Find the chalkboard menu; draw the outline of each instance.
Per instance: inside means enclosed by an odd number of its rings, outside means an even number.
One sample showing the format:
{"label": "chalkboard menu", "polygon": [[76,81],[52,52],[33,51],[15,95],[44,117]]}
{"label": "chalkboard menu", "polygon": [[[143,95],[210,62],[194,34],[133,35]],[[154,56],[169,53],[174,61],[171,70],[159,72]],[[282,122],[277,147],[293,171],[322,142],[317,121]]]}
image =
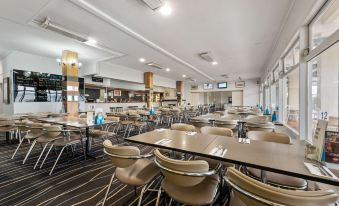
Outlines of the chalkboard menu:
{"label": "chalkboard menu", "polygon": [[[63,90],[62,86],[63,76],[54,74],[35,72],[19,70],[13,70],[13,80],[14,102],[62,102],[62,90]],[[79,89],[80,95],[84,95],[84,79],[79,77]]]}

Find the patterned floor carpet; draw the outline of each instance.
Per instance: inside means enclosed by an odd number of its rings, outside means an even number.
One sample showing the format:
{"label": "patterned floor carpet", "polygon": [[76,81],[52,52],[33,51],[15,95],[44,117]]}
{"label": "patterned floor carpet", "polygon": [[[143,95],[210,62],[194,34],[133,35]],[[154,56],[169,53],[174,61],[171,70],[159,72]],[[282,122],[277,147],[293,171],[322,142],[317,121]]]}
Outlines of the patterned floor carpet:
{"label": "patterned floor carpet", "polygon": [[[22,161],[29,147],[28,143],[23,145],[13,160],[10,159],[17,145],[16,143],[9,144],[4,142],[1,137],[0,152],[0,205],[51,205],[55,206],[60,205],[86,205],[90,206],[99,205],[104,197],[107,185],[114,170],[108,156],[103,157],[102,147],[100,143],[94,145],[92,152],[95,156],[100,157],[96,160],[85,160],[81,153],[75,155],[73,157],[66,153],[62,157],[51,177],[48,174],[56,158],[55,154],[50,156],[47,160],[43,168],[34,170],[33,167],[40,153],[41,149],[37,145],[27,162],[23,166]],[[134,192],[134,187],[126,186],[115,180],[113,183],[105,205],[136,205],[141,188],[137,188],[137,193]],[[156,192],[147,192],[143,199],[142,205],[155,205]],[[143,146],[138,146],[144,154],[152,149],[151,148]],[[151,188],[158,188],[160,181],[156,180]]]}

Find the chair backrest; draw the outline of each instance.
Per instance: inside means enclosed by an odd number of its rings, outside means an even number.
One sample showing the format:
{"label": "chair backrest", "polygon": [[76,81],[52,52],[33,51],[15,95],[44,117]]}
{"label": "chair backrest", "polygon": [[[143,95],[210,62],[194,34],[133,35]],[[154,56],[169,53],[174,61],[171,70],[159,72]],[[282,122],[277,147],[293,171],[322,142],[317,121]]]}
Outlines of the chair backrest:
{"label": "chair backrest", "polygon": [[227,128],[217,127],[205,126],[200,129],[201,133],[205,134],[218,135],[232,137],[233,135],[233,131],[231,129]]}
{"label": "chair backrest", "polygon": [[[164,175],[166,179],[176,185],[184,187],[189,187],[194,186],[202,182],[205,178],[205,177],[190,176],[186,174],[192,172],[193,173],[206,172],[209,170],[209,165],[206,161],[202,160],[195,160],[187,161],[172,159],[165,156],[157,149],[156,149],[154,153],[155,154],[156,162],[162,167],[161,170],[162,174]],[[169,170],[177,171],[182,173],[183,174],[179,174],[169,171]]]}
{"label": "chair backrest", "polygon": [[191,119],[191,122],[193,126],[200,128],[205,126],[209,126],[210,124],[209,120],[207,119],[202,118],[200,119]]}
{"label": "chair backrest", "polygon": [[275,142],[278,143],[287,144],[291,144],[291,140],[290,136],[284,133],[271,132],[259,131],[249,131],[247,134],[249,139],[261,141]]}
{"label": "chair backrest", "polygon": [[28,123],[26,124],[28,129],[29,129],[31,133],[36,134],[38,134],[42,132],[45,126],[46,127],[51,126],[49,125],[45,125],[41,123]]}
{"label": "chair backrest", "polygon": [[228,168],[226,176],[228,182],[233,189],[232,199],[231,202],[231,206],[239,205],[239,203],[233,204],[234,200],[239,200],[247,206],[258,206],[273,205],[306,206],[327,206],[334,205],[338,197],[338,196],[335,192],[331,190],[323,191],[296,191],[283,189],[265,184],[247,176],[234,168]]}
{"label": "chair backrest", "polygon": [[111,141],[109,140],[105,140],[103,143],[104,148],[106,151],[107,152],[113,155],[122,156],[126,156],[126,158],[124,158],[111,156],[111,160],[113,165],[119,168],[125,168],[130,166],[134,164],[137,160],[138,159],[127,158],[129,156],[138,156],[140,155],[140,151],[137,147],[131,146],[123,146],[113,145]]}
{"label": "chair backrest", "polygon": [[120,118],[121,117],[112,116],[108,116],[107,115],[106,120],[119,122]]}
{"label": "chair backrest", "polygon": [[186,131],[195,131],[195,127],[192,125],[185,124],[181,123],[175,123],[177,124],[172,124],[171,126],[171,130]]}
{"label": "chair backrest", "polygon": [[47,124],[45,128],[47,137],[54,138],[52,137],[56,137],[60,135],[61,135],[62,127],[63,126],[55,125],[51,125],[47,126]]}

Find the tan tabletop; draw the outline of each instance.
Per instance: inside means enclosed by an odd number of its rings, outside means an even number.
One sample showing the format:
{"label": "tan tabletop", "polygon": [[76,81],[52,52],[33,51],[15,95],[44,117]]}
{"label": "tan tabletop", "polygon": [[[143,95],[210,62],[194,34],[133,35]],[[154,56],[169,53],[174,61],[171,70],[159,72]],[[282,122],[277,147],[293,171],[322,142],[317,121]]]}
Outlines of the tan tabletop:
{"label": "tan tabletop", "polygon": [[[299,141],[295,141],[292,145],[288,145],[270,142],[258,141],[251,140],[251,144],[245,144],[239,143],[237,138],[211,135],[201,134],[197,134],[193,136],[189,136],[185,132],[169,130],[165,130],[161,132],[154,131],[131,137],[126,139],[128,141],[152,146],[162,148],[170,149],[176,151],[185,152],[218,160],[251,167],[259,169],[302,178],[336,186],[339,186],[339,180],[313,175],[308,171],[304,164],[305,160],[304,155],[304,144]],[[222,157],[216,156],[209,154],[213,148],[217,147],[220,146],[227,149],[226,154]],[[171,139],[172,141],[164,145],[159,145],[155,143],[162,139]],[[333,171],[333,173],[338,174],[338,171]]]}
{"label": "tan tabletop", "polygon": [[[194,135],[190,135],[183,131],[179,131],[166,129],[162,131],[156,130],[127,138],[126,140],[133,142],[162,148],[169,149],[182,152],[196,153],[200,153],[217,137],[214,135],[208,135],[197,133]],[[172,140],[164,145],[160,145],[155,143],[163,139],[168,139]]]}
{"label": "tan tabletop", "polygon": [[[43,118],[39,119],[40,121],[57,124],[62,125],[70,126],[80,128],[84,128],[96,126],[100,126],[98,125],[93,123],[91,124],[87,124],[87,120],[86,118],[70,117],[58,117],[54,118]],[[102,124],[108,124],[115,123],[115,121],[104,121],[106,122]]]}

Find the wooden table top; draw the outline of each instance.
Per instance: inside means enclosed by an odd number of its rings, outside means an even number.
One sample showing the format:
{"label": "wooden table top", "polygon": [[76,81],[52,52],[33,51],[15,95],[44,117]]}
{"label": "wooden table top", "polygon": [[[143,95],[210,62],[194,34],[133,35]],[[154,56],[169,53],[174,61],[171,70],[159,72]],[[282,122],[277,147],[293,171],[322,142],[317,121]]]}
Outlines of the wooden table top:
{"label": "wooden table top", "polygon": [[[92,123],[94,124],[87,124],[87,120],[86,118],[72,117],[67,116],[65,117],[47,118],[40,118],[39,120],[44,122],[56,124],[69,126],[79,128],[84,128],[88,127],[99,126],[99,125]],[[101,124],[103,125],[108,124],[115,123],[115,121],[106,121],[105,119],[105,123]]]}
{"label": "wooden table top", "polygon": [[[126,139],[128,141],[176,151],[183,152],[206,157],[213,159],[247,166],[268,171],[289,175],[332,185],[339,186],[339,180],[330,178],[313,175],[308,171],[304,164],[305,160],[304,155],[304,143],[296,140],[292,145],[288,145],[277,143],[251,140],[250,144],[239,143],[237,138],[203,134],[198,133],[194,135],[189,135],[185,132],[182,131],[166,130],[160,131],[153,131],[131,137]],[[224,157],[216,156],[210,154],[211,150],[219,146],[228,149]],[[171,139],[172,141],[162,145],[157,144],[155,143],[162,139]],[[339,173],[338,171],[332,170],[335,175]]]}

